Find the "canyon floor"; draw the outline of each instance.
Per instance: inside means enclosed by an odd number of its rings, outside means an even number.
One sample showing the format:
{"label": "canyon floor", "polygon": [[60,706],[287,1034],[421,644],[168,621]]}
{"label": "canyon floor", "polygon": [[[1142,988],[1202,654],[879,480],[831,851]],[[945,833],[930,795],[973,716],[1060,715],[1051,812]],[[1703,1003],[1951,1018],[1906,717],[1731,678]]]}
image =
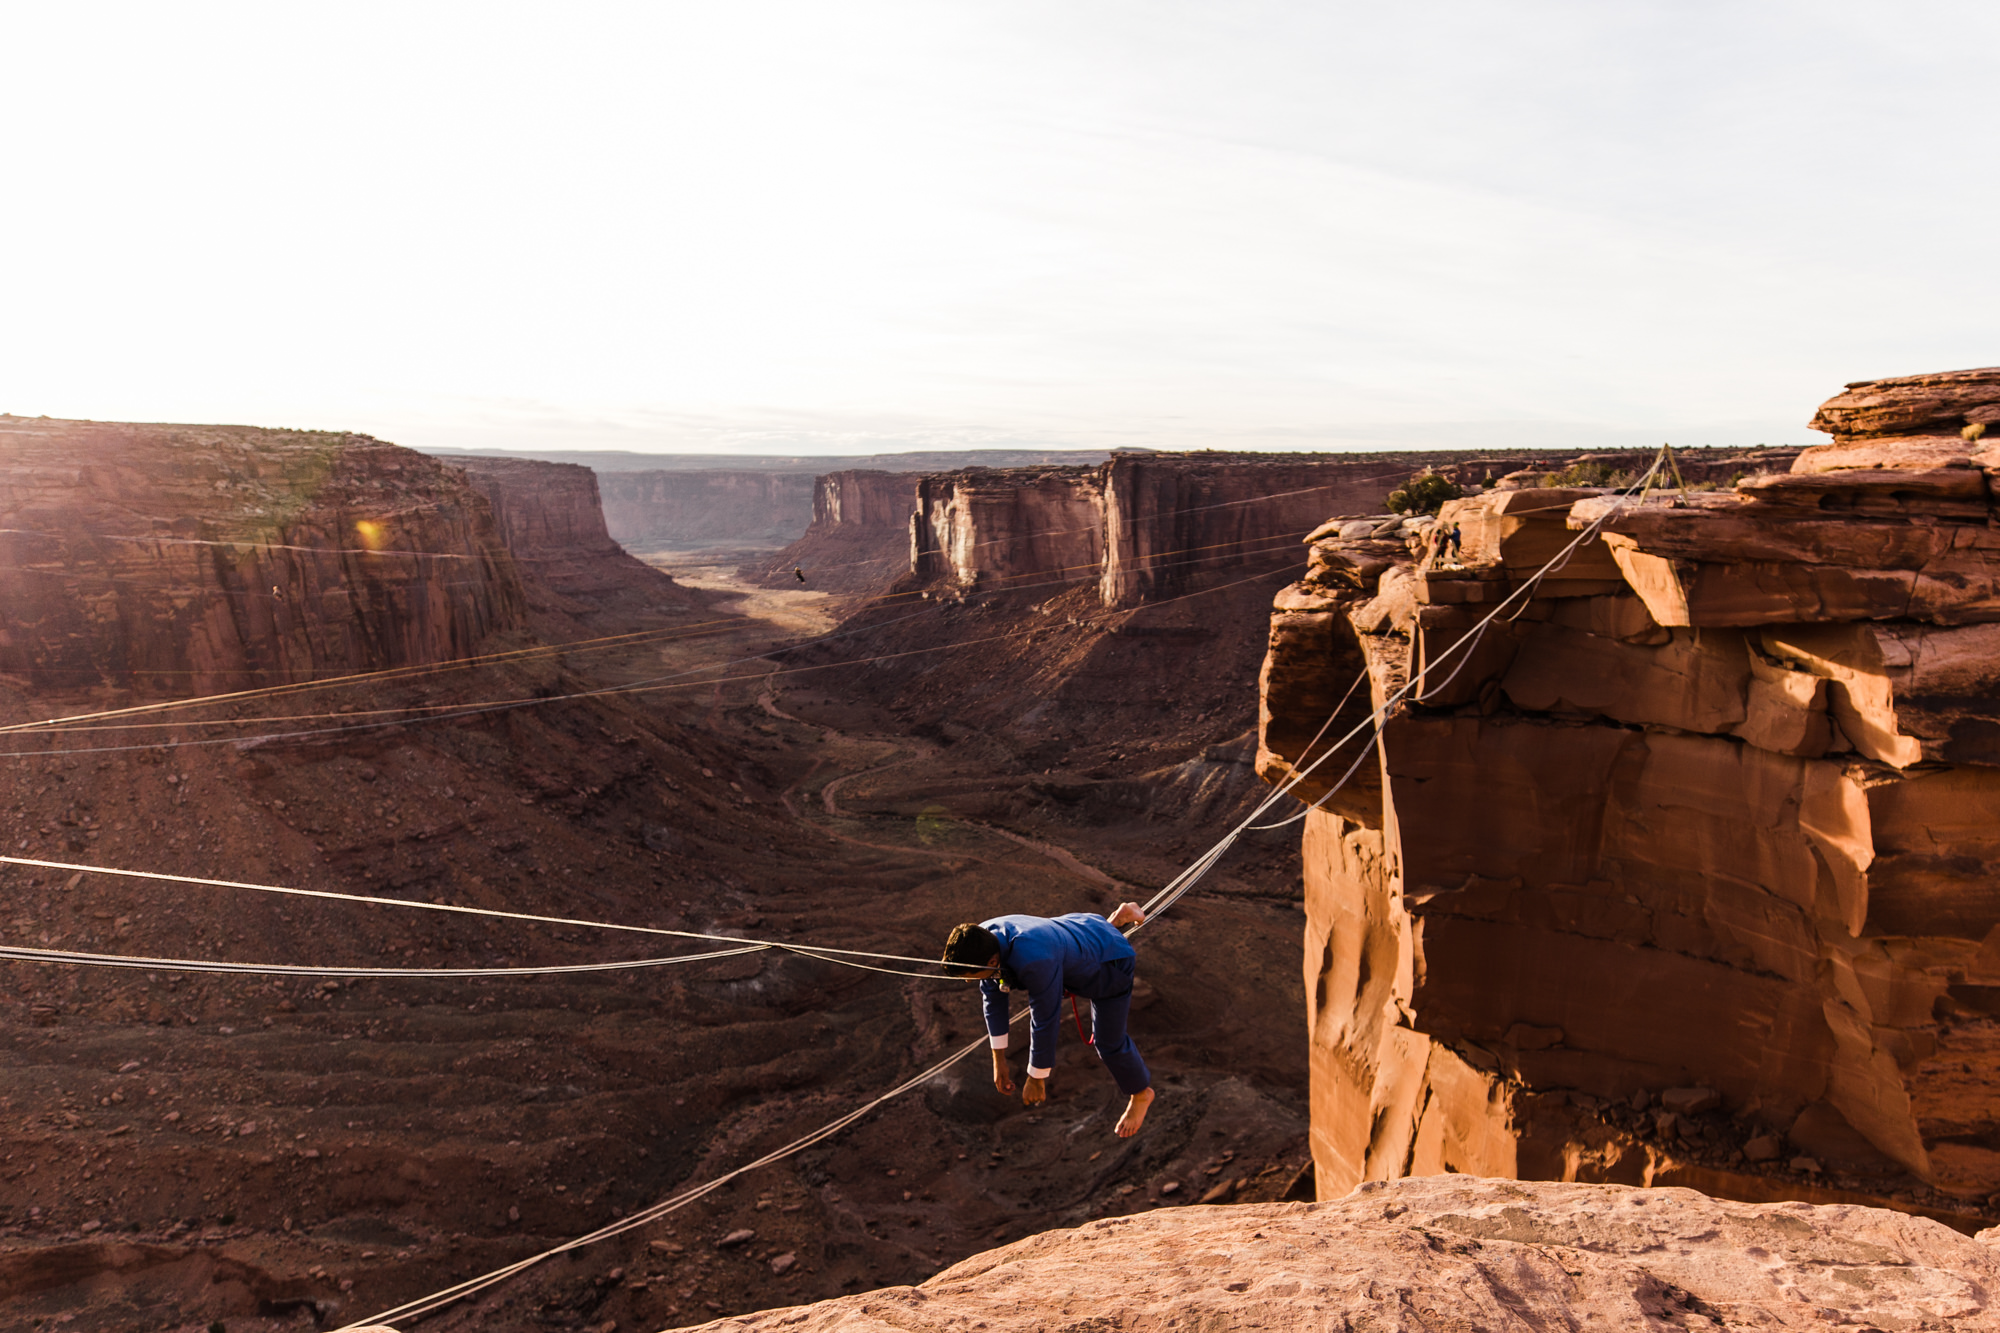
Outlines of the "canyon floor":
{"label": "canyon floor", "polygon": [[[1084,589],[987,607],[902,593],[834,644],[762,658],[853,605],[749,588],[721,563],[686,573],[705,592],[539,601],[543,640],[649,635],[388,686],[350,687],[211,708],[212,725],[10,737],[0,783],[7,852],[16,856],[930,956],[952,923],[1004,911],[1103,910],[1162,885],[1258,794],[1247,762],[1261,630],[1204,657],[1193,621],[1093,612]],[[334,1327],[543,1250],[733,1167],[864,1102],[980,1031],[975,997],[964,989],[768,952],[673,968],[534,978],[317,980],[4,965],[9,1011],[0,1067],[0,1312],[14,1328],[279,1330]],[[552,1260],[421,1325],[441,1329],[651,1329],[921,1280],[971,1254],[1032,1232],[1179,1202],[1307,1197],[1296,839],[1278,834],[1230,859],[1142,939],[1136,1033],[1164,1093],[1140,1137],[1116,1140],[1111,1082],[1069,1031],[1048,1106],[1031,1113],[993,1093],[980,1057],[830,1141],[644,1229]],[[6,865],[5,942],[139,955],[327,965],[464,967],[587,962],[687,951],[616,933]],[[105,703],[4,692],[0,720],[23,722]],[[1226,598],[1248,626],[1263,619],[1270,581]],[[417,706],[448,717],[377,728],[368,710]],[[464,712],[492,700],[534,701],[498,712]]]}

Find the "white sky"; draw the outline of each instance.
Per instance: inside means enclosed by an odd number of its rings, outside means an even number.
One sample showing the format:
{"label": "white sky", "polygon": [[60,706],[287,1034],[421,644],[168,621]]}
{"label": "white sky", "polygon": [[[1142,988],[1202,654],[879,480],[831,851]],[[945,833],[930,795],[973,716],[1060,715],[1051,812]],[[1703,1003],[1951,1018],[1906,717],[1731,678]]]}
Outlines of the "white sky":
{"label": "white sky", "polygon": [[0,409],[22,414],[356,428],[409,444],[828,453],[998,443],[1075,447],[1327,447],[1808,443],[1805,418],[1846,379],[2000,363],[1999,5],[1943,2],[1545,0],[1335,3],[881,0],[636,5],[344,3],[335,5],[11,4],[0,16]]}

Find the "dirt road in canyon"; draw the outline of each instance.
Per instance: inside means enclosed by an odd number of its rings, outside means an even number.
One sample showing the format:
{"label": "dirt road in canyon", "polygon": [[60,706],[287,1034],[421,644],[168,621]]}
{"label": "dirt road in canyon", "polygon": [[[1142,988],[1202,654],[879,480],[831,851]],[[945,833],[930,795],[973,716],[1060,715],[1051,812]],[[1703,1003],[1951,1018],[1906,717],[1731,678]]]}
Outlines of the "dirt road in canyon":
{"label": "dirt road in canyon", "polygon": [[[976,998],[960,988],[768,954],[591,978],[288,980],[5,966],[12,1013],[0,1065],[0,1311],[23,1328],[66,1315],[73,1330],[331,1327],[559,1243],[718,1173],[855,1106],[979,1031]],[[728,666],[825,625],[815,594],[747,592],[722,581],[697,599],[592,628],[658,631],[659,641],[555,656],[415,685],[340,691],[336,710],[561,695],[691,671],[686,684],[347,737],[175,747],[213,731],[169,728],[146,750],[6,760],[10,848],[39,857],[929,956],[952,923],[1006,911],[1100,910],[1171,873],[1170,857],[1127,863],[1132,828],[1011,826],[968,792],[1016,790],[1046,764],[1004,738],[925,734],[849,684],[865,665],[786,675]],[[1282,1196],[1305,1160],[1294,884],[1222,872],[1145,940],[1134,1026],[1165,1093],[1145,1134],[1128,1144],[1110,1136],[1118,1098],[1091,1054],[1068,1040],[1048,1104],[1032,1113],[996,1096],[973,1061],[826,1144],[722,1191],[656,1226],[550,1263],[424,1325],[441,1329],[652,1328],[917,1279],[1003,1238],[1163,1202]],[[575,963],[659,952],[612,934],[8,868],[9,941],[137,954],[371,966]],[[7,721],[51,714],[69,702],[10,692]]]}

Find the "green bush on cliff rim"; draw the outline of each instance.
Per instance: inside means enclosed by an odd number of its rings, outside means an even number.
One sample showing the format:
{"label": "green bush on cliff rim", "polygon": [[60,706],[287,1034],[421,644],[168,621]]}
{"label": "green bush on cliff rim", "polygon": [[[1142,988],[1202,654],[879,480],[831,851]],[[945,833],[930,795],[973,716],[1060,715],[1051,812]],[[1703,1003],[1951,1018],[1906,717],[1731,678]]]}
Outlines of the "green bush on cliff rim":
{"label": "green bush on cliff rim", "polygon": [[1599,487],[1622,488],[1630,486],[1637,478],[1638,474],[1628,469],[1618,469],[1599,461],[1579,461],[1560,471],[1544,475],[1542,486],[1559,488],[1576,487]]}
{"label": "green bush on cliff rim", "polygon": [[1389,493],[1384,504],[1390,512],[1400,514],[1435,514],[1446,501],[1460,498],[1464,492],[1459,486],[1438,473],[1427,471],[1412,475],[1402,487]]}

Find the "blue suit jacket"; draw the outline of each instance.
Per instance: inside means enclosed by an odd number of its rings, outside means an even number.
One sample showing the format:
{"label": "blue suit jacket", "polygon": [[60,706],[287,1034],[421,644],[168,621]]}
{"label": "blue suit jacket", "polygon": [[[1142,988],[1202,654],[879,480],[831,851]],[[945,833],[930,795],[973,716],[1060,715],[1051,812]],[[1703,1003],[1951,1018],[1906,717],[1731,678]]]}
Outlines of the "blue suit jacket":
{"label": "blue suit jacket", "polygon": [[[1060,1008],[1065,991],[1089,1000],[1112,999],[1131,990],[1135,952],[1121,931],[1100,914],[1074,913],[1051,919],[1025,915],[1002,916],[980,923],[1000,941],[1001,977],[1007,989],[1024,989],[1029,997],[1031,1030],[1029,1067],[1052,1069],[1060,1027]],[[1001,983],[991,979],[980,982],[988,1036],[999,1037],[1008,1033],[1009,1001]]]}

